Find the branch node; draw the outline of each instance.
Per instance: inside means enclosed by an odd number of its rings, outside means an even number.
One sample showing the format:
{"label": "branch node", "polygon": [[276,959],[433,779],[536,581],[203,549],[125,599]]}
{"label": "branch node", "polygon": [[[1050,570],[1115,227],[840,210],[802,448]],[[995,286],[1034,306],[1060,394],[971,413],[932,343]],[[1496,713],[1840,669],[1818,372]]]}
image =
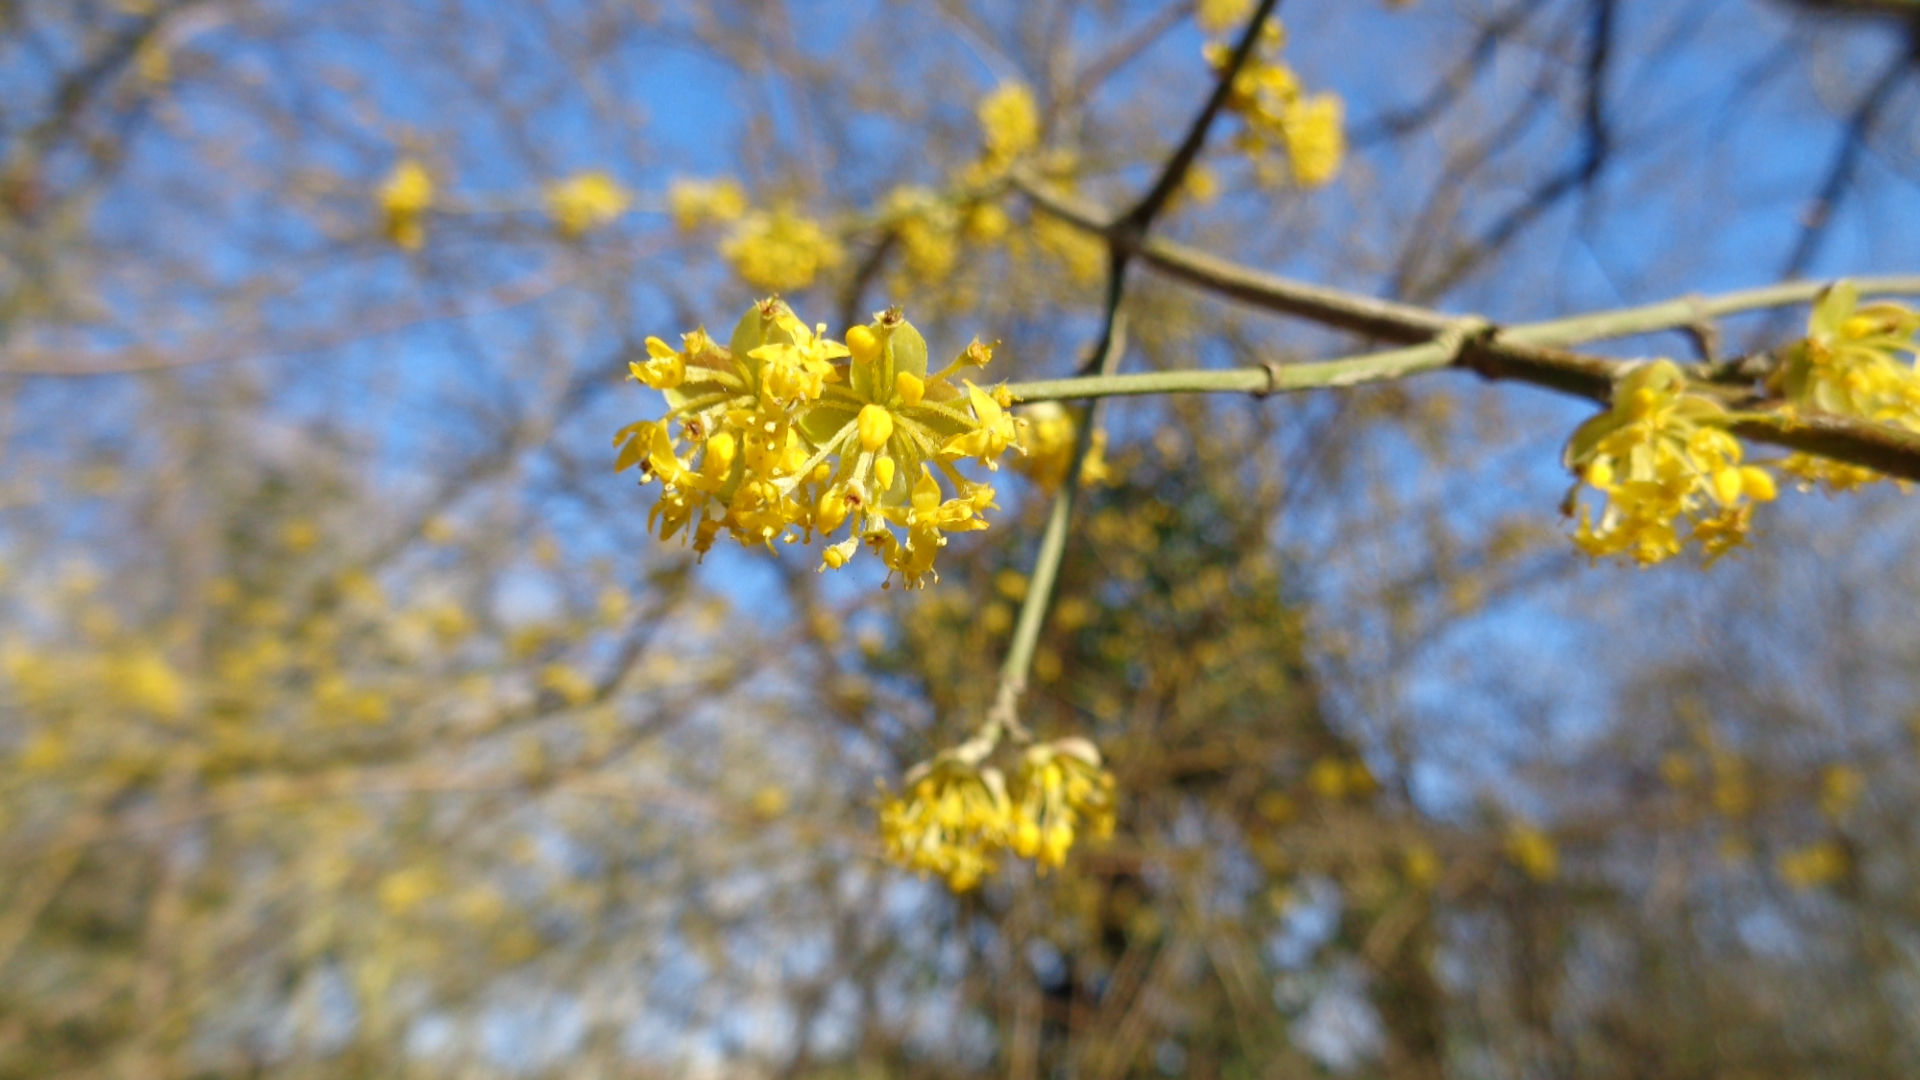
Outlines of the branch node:
{"label": "branch node", "polygon": [[1491,341],[1500,328],[1489,320],[1474,313],[1458,317],[1432,339],[1433,344],[1444,351],[1447,365],[1468,367],[1485,377],[1489,374],[1471,362],[1476,347]]}
{"label": "branch node", "polygon": [[1251,391],[1250,396],[1257,400],[1263,400],[1280,389],[1282,377],[1281,373],[1283,365],[1273,360],[1263,360],[1259,366],[1267,373],[1267,383],[1265,387]]}
{"label": "branch node", "polygon": [[1692,313],[1691,319],[1682,329],[1688,336],[1701,360],[1710,365],[1717,365],[1721,336],[1705,298],[1697,292],[1684,297],[1683,301]]}

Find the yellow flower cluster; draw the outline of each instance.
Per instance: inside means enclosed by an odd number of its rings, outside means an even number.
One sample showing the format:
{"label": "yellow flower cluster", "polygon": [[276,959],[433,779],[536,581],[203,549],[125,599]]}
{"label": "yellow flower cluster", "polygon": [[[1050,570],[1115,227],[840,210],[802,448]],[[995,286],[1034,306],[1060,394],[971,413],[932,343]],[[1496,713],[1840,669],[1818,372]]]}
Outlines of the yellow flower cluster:
{"label": "yellow flower cluster", "polygon": [[[1345,155],[1344,106],[1342,99],[1334,93],[1307,94],[1294,70],[1275,58],[1285,43],[1285,33],[1277,22],[1267,23],[1255,52],[1235,77],[1225,108],[1242,118],[1245,126],[1236,139],[1236,145],[1251,158],[1266,180],[1276,156],[1284,156],[1292,182],[1303,189],[1323,186],[1337,177]],[[1229,45],[1217,41],[1206,46],[1205,57],[1216,71],[1225,71],[1233,53]]]}
{"label": "yellow flower cluster", "polygon": [[1732,419],[1718,402],[1687,391],[1684,376],[1673,362],[1661,360],[1636,367],[1615,384],[1612,408],[1580,426],[1569,441],[1564,460],[1581,482],[1603,498],[1604,508],[1596,525],[1590,507],[1582,507],[1574,543],[1592,559],[1626,554],[1646,566],[1680,553],[1684,542],[1675,525],[1684,518],[1710,562],[1744,542],[1754,503],[1772,500],[1777,492],[1772,476],[1760,467],[1742,464],[1742,447],[1724,427]]}
{"label": "yellow flower cluster", "polygon": [[1505,853],[1512,863],[1530,878],[1538,882],[1552,881],[1559,873],[1559,850],[1549,834],[1529,824],[1519,823],[1510,829],[1505,840]]}
{"label": "yellow flower cluster", "polygon": [[739,277],[754,288],[777,292],[798,291],[811,285],[821,273],[841,263],[844,254],[838,238],[816,221],[785,210],[747,213],[721,245],[721,254],[730,261]]}
{"label": "yellow flower cluster", "polygon": [[[1067,472],[1076,441],[1077,425],[1071,413],[1057,402],[1040,402],[1023,407],[1021,419],[1026,422],[1021,434],[1021,445],[1025,453],[1015,466],[1044,491],[1050,493],[1058,489]],[[1088,452],[1081,465],[1080,483],[1089,485],[1105,482],[1112,474],[1105,458],[1106,434],[1105,430],[1095,430]]]}
{"label": "yellow flower cluster", "polygon": [[425,238],[424,217],[433,205],[435,196],[434,180],[424,166],[412,159],[403,159],[390,174],[379,189],[377,200],[382,216],[382,233],[389,241],[406,250],[416,250],[423,246]]}
{"label": "yellow flower cluster", "polygon": [[[1915,337],[1920,330],[1920,313],[1893,303],[1860,304],[1856,288],[1844,280],[1825,292],[1812,310],[1807,338],[1791,349],[1774,379],[1774,389],[1794,408],[1859,418],[1920,432],[1920,372],[1914,368],[1920,349]],[[1804,454],[1793,454],[1782,465],[1782,469],[1809,482],[1819,482],[1831,490],[1844,491],[1881,478],[1874,470]]]}
{"label": "yellow flower cluster", "polygon": [[631,203],[630,193],[608,174],[590,171],[551,185],[546,194],[548,209],[558,231],[565,237],[579,237],[594,228],[610,223],[625,213]]}
{"label": "yellow flower cluster", "polygon": [[710,224],[735,222],[746,214],[748,207],[746,192],[737,180],[723,177],[715,180],[677,179],[670,184],[668,191],[668,205],[676,226],[683,231],[691,231]]}
{"label": "yellow flower cluster", "polygon": [[1195,11],[1196,21],[1202,30],[1209,34],[1222,34],[1237,28],[1244,23],[1253,8],[1253,0],[1197,0]]}
{"label": "yellow flower cluster", "polygon": [[1112,775],[1103,768],[1097,750],[1085,739],[1069,738],[1029,747],[1022,754],[1011,785],[997,767],[982,764],[993,748],[993,742],[977,738],[914,768],[906,775],[903,795],[886,797],[879,810],[880,827],[889,859],[918,872],[940,874],[954,891],[967,891],[996,869],[1004,851],[1034,862],[1041,872],[1061,866],[1080,831],[1101,839],[1111,835],[1114,823]]}
{"label": "yellow flower cluster", "polygon": [[1835,840],[1827,839],[1782,853],[1777,860],[1777,869],[1783,880],[1792,888],[1803,891],[1840,881],[1850,872],[1852,861],[1845,847]]}
{"label": "yellow flower cluster", "polygon": [[984,142],[984,160],[981,167],[989,173],[1003,170],[1021,155],[1038,145],[1040,136],[1040,114],[1030,89],[1019,82],[1006,82],[980,101],[976,111]]}
{"label": "yellow flower cluster", "polygon": [[910,281],[918,283],[936,283],[948,278],[957,261],[963,221],[959,210],[929,189],[918,185],[894,189],[887,198],[886,209],[902,251],[905,272]]}
{"label": "yellow flower cluster", "polygon": [[1018,440],[1018,427],[1000,398],[953,374],[991,361],[991,348],[975,341],[944,369],[929,375],[925,340],[896,308],[877,315],[871,324],[850,328],[844,344],[826,339],[824,323],[811,330],[779,299],[767,299],[748,309],[724,347],[699,330],[684,335],[681,349],[649,337],[647,362],[631,364],[633,377],[665,395],[669,408],[663,419],[632,424],[616,434],[617,470],[639,465],[644,480],[658,480],[664,490],[648,521],[664,540],[686,531],[703,555],[723,530],[746,545],[829,537],[845,527],[847,538],[826,548],[821,569],[844,567],[865,544],[910,588],[922,586],[948,533],[985,529],[982,511],[994,508],[992,487],[966,479],[954,465],[967,459],[995,470],[999,457]]}

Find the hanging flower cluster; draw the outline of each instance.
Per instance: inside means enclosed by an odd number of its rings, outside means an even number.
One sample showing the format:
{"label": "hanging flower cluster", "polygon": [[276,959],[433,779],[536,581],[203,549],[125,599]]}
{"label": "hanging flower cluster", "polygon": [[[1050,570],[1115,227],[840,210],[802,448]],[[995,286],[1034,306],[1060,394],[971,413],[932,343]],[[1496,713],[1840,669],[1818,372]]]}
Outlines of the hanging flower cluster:
{"label": "hanging flower cluster", "polygon": [[[1234,140],[1268,182],[1275,180],[1272,162],[1284,157],[1289,179],[1300,188],[1322,187],[1337,177],[1345,155],[1344,103],[1336,93],[1307,94],[1294,70],[1276,58],[1285,43],[1285,32],[1277,21],[1265,23],[1254,53],[1236,75],[1224,107],[1241,118],[1245,126]],[[1232,48],[1223,41],[1207,44],[1204,56],[1216,72],[1224,72],[1231,63]]]}
{"label": "hanging flower cluster", "polygon": [[[1733,418],[1717,401],[1687,391],[1683,374],[1671,361],[1659,360],[1634,368],[1614,386],[1612,408],[1576,429],[1565,451],[1565,464],[1579,477],[1579,484],[1592,490],[1603,504],[1596,523],[1591,505],[1582,507],[1573,543],[1592,559],[1625,555],[1648,566],[1680,553],[1688,537],[1699,544],[1710,562],[1745,542],[1754,503],[1772,500],[1777,493],[1771,474],[1759,466],[1742,464],[1742,446],[1725,428]],[[1686,538],[1678,530],[1682,520],[1690,527]]]}
{"label": "hanging flower cluster", "polygon": [[878,314],[870,325],[851,327],[844,344],[826,339],[824,323],[810,330],[780,299],[767,299],[745,313],[725,347],[698,330],[683,336],[681,349],[649,337],[649,360],[631,365],[634,378],[665,395],[669,408],[663,419],[632,424],[616,434],[617,470],[639,465],[643,478],[663,485],[648,524],[664,540],[685,533],[703,555],[722,531],[748,546],[848,535],[825,549],[822,568],[840,568],[866,545],[910,588],[922,586],[948,533],[985,529],[984,511],[995,507],[992,487],[966,478],[955,466],[966,459],[993,469],[1019,433],[1003,399],[953,374],[991,361],[991,348],[975,340],[945,369],[929,375],[925,340],[897,308]]}
{"label": "hanging flower cluster", "polygon": [[888,858],[911,870],[942,875],[954,891],[968,891],[996,869],[1004,852],[1033,861],[1042,873],[1062,865],[1077,836],[1083,831],[1101,839],[1111,835],[1114,823],[1113,780],[1091,742],[1073,737],[1031,746],[1022,753],[1010,784],[998,767],[982,764],[992,753],[995,740],[980,736],[915,767],[904,777],[905,792],[884,799],[878,815]]}
{"label": "hanging flower cluster", "polygon": [[[1807,338],[1790,349],[1771,386],[1794,410],[1809,410],[1873,421],[1920,432],[1920,373],[1914,365],[1920,358],[1920,312],[1892,303],[1860,304],[1856,287],[1843,280],[1825,292],[1813,307]],[[1781,464],[1783,471],[1840,492],[1883,478],[1872,469],[1797,452]]]}

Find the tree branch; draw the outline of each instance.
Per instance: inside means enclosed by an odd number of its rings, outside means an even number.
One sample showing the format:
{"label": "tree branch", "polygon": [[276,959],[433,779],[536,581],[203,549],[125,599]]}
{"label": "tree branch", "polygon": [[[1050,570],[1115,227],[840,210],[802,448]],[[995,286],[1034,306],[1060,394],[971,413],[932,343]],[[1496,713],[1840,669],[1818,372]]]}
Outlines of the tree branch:
{"label": "tree branch", "polygon": [[[1628,362],[1566,351],[1562,346],[1689,326],[1703,318],[1811,301],[1826,284],[1803,282],[1701,298],[1691,298],[1497,329],[1473,317],[1451,320],[1451,332],[1425,344],[1304,364],[1098,376],[1010,384],[1006,389],[1016,401],[1065,400],[1191,392],[1266,394],[1352,386],[1450,368],[1473,371],[1485,378],[1526,383],[1606,404],[1613,383]],[[1920,434],[1855,419],[1821,415],[1804,415],[1792,418],[1746,420],[1732,426],[1733,433],[1749,439],[1864,466],[1901,479],[1920,480]],[[1858,280],[1862,294],[1920,295],[1920,275]]]}

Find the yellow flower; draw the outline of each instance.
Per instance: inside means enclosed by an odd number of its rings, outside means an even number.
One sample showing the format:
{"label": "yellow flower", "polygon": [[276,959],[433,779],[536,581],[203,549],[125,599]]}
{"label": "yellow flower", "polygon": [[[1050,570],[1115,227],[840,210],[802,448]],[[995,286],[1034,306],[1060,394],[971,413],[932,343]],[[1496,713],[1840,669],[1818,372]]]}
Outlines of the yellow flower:
{"label": "yellow flower", "polygon": [[1850,766],[1835,764],[1825,768],[1821,775],[1820,808],[1822,813],[1831,820],[1838,822],[1848,815],[1865,790],[1866,780],[1859,770]]}
{"label": "yellow flower", "polygon": [[1324,186],[1338,175],[1345,152],[1344,126],[1344,106],[1341,98],[1335,94],[1325,93],[1299,100],[1281,116],[1281,128],[1295,184],[1304,188]]}
{"label": "yellow flower", "polygon": [[702,555],[723,531],[748,545],[829,537],[847,528],[851,535],[826,547],[821,569],[844,567],[864,543],[910,588],[922,585],[949,533],[985,529],[982,512],[993,507],[993,490],[960,474],[952,463],[965,457],[992,468],[1019,430],[998,399],[969,383],[956,387],[949,375],[988,362],[992,349],[976,341],[940,373],[928,373],[925,340],[896,309],[848,331],[845,345],[826,339],[824,325],[810,330],[781,301],[769,299],[744,315],[725,348],[700,331],[684,335],[682,349],[649,337],[647,361],[630,364],[634,378],[667,396],[667,416],[630,425],[616,434],[616,471],[639,465],[643,482],[658,480],[664,489],[648,520],[662,540],[686,533]]}
{"label": "yellow flower", "polygon": [[[1077,425],[1068,409],[1054,402],[1040,402],[1022,408],[1021,415],[1024,425],[1019,434],[1019,445],[1025,455],[1016,461],[1016,468],[1027,475],[1044,491],[1050,493],[1057,490],[1066,473],[1075,446]],[[1087,454],[1082,462],[1080,478],[1083,484],[1099,483],[1109,479],[1110,471],[1105,458],[1106,431],[1095,430]]]}
{"label": "yellow flower", "polygon": [[668,203],[677,228],[683,231],[692,231],[709,224],[734,222],[744,216],[748,207],[745,190],[735,179],[723,177],[715,180],[694,180],[678,179],[669,184]]}
{"label": "yellow flower", "polygon": [[1432,847],[1423,842],[1415,841],[1404,850],[1403,857],[1403,874],[1408,883],[1418,889],[1431,888],[1439,882],[1444,870],[1441,859]]}
{"label": "yellow flower", "polygon": [[975,111],[982,131],[986,160],[990,168],[1002,168],[1038,144],[1040,131],[1040,118],[1038,109],[1030,89],[1020,82],[1006,82],[982,99]]}
{"label": "yellow flower", "polygon": [[1539,882],[1550,881],[1558,875],[1559,855],[1551,836],[1532,826],[1523,824],[1514,827],[1508,834],[1505,845],[1508,858],[1530,878]]}
{"label": "yellow flower", "polygon": [[903,795],[884,797],[879,810],[880,830],[889,860],[915,871],[942,875],[954,891],[969,891],[996,867],[999,854],[1006,848],[1012,821],[1012,808],[1001,772],[978,764],[990,747],[976,742],[944,753],[908,772]]}
{"label": "yellow flower", "polygon": [[1102,767],[1099,753],[1090,742],[1075,737],[1029,747],[1023,756],[1015,782],[1010,847],[1021,857],[1034,860],[1041,871],[1062,866],[1078,832],[1085,831],[1097,839],[1109,838],[1114,828],[1113,776]]}
{"label": "yellow flower", "polygon": [[770,299],[751,308],[737,326],[728,348],[717,345],[701,329],[683,336],[684,348],[676,351],[655,337],[648,340],[649,361],[631,365],[634,378],[666,394],[670,410],[662,420],[637,422],[616,434],[616,471],[639,465],[645,480],[659,480],[664,492],[649,518],[649,527],[668,540],[700,519],[690,533],[695,549],[704,554],[721,530],[731,531],[742,543],[766,543],[805,523],[806,511],[791,495],[807,453],[794,425],[796,408],[819,393],[845,348],[824,338],[824,326],[810,330],[783,303]]}
{"label": "yellow flower", "polygon": [[[1295,71],[1275,58],[1286,38],[1277,21],[1268,23],[1254,54],[1236,75],[1225,106],[1246,124],[1235,144],[1251,158],[1263,177],[1278,179],[1269,163],[1281,152],[1287,161],[1284,176],[1302,189],[1323,186],[1337,177],[1345,155],[1344,102],[1336,93],[1306,94]],[[1205,57],[1216,71],[1223,70],[1231,58],[1231,48],[1217,41],[1206,46]],[[1235,13],[1226,23],[1237,21],[1243,14]]]}
{"label": "yellow flower", "polygon": [[1716,401],[1689,393],[1677,365],[1663,359],[1635,368],[1615,385],[1612,409],[1582,424],[1570,439],[1564,459],[1579,481],[1605,500],[1597,524],[1589,507],[1582,508],[1573,542],[1592,559],[1626,555],[1643,565],[1655,564],[1682,551],[1685,541],[1675,523],[1685,520],[1690,526],[1690,538],[1699,544],[1710,562],[1745,542],[1753,503],[1769,501],[1777,495],[1773,478],[1762,468],[1742,464],[1742,446],[1723,426],[1731,420]]}
{"label": "yellow flower", "polygon": [[1850,868],[1851,860],[1845,848],[1830,838],[1782,854],[1777,861],[1777,869],[1781,876],[1793,889],[1806,890],[1837,881],[1845,877]]}
{"label": "yellow flower", "polygon": [[720,249],[742,279],[756,288],[779,292],[797,291],[811,285],[821,273],[838,265],[844,256],[838,239],[815,221],[784,211],[769,213],[753,213],[742,220]]}
{"label": "yellow flower", "polygon": [[563,236],[576,237],[616,219],[628,209],[632,199],[627,190],[606,173],[589,171],[550,186],[546,195],[548,208],[558,230]]}
{"label": "yellow flower", "polygon": [[938,283],[949,276],[959,256],[959,237],[962,225],[959,213],[954,207],[944,202],[930,189],[915,186],[896,189],[887,198],[886,211],[902,252],[905,276],[910,283]]}
{"label": "yellow flower", "polygon": [[1196,22],[1203,31],[1209,34],[1220,34],[1236,28],[1244,23],[1253,8],[1253,0],[1198,0],[1195,11]]}
{"label": "yellow flower", "polygon": [[[1842,280],[1820,296],[1810,316],[1808,337],[1789,350],[1771,385],[1791,407],[1854,417],[1920,432],[1920,374],[1913,365],[1920,352],[1914,336],[1920,331],[1920,313],[1893,303],[1860,304],[1855,286]],[[1809,483],[1820,483],[1835,491],[1844,491],[1881,478],[1874,470],[1797,453],[1785,461],[1781,468]]]}
{"label": "yellow flower", "polygon": [[378,192],[378,203],[383,215],[382,231],[388,240],[407,250],[417,250],[425,243],[424,217],[434,204],[435,184],[425,167],[415,160],[403,159],[388,176]]}

